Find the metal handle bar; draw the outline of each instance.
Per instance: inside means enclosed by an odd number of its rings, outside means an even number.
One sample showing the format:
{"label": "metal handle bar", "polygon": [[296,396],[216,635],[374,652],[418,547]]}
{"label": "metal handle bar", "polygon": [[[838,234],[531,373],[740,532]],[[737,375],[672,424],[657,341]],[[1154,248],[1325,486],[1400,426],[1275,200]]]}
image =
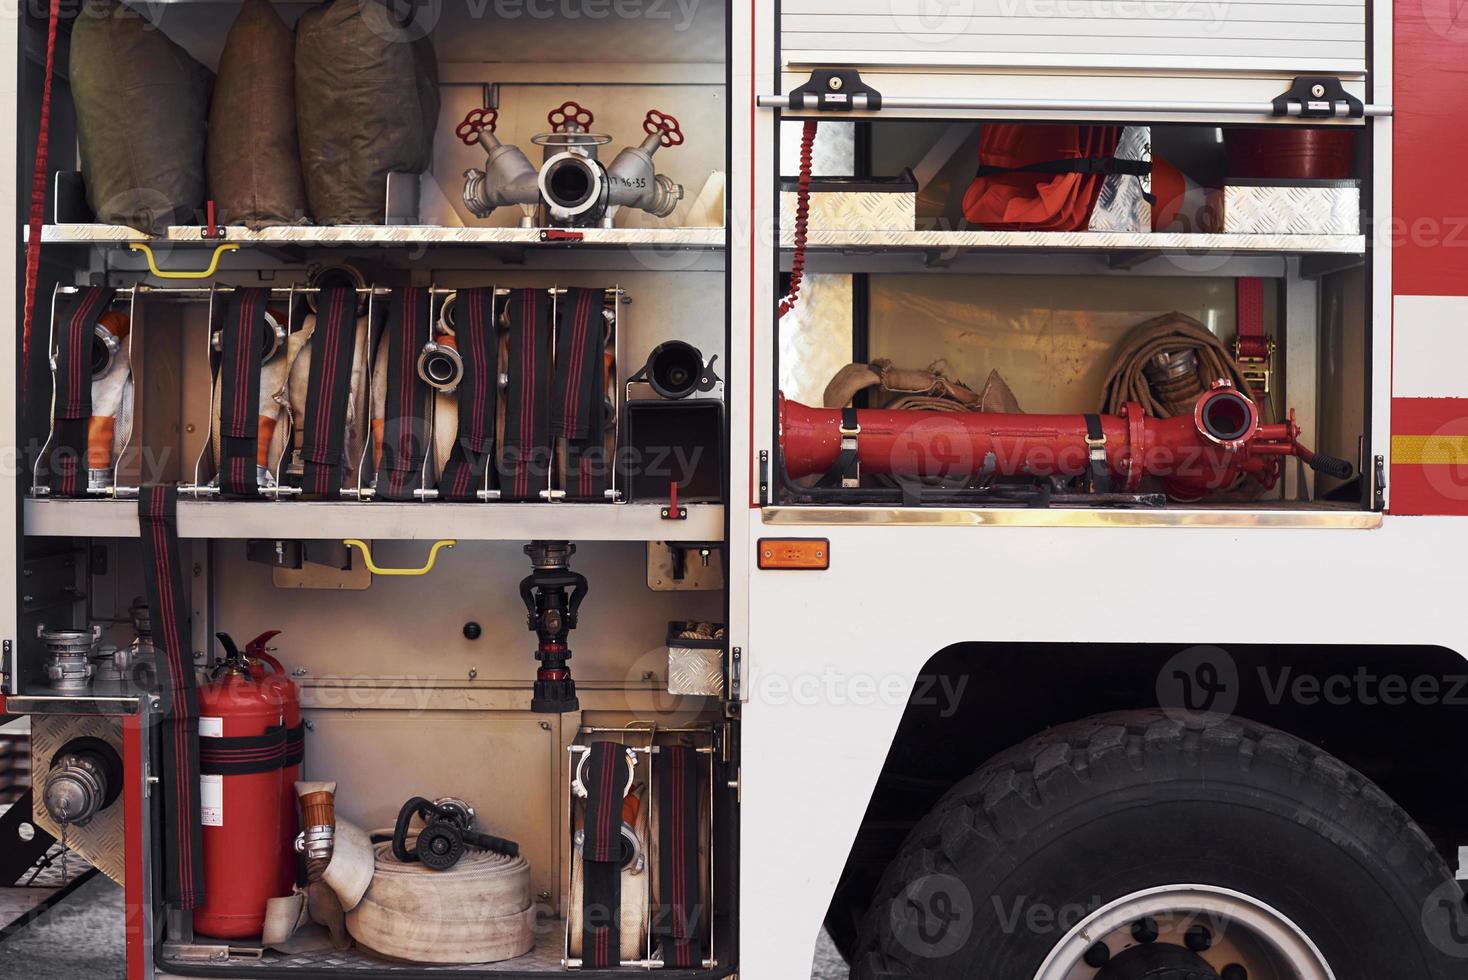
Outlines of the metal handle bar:
{"label": "metal handle bar", "polygon": [[[1167,113],[1221,115],[1248,115],[1276,118],[1271,102],[1169,102],[1020,99],[990,99],[951,97],[932,97],[914,98],[882,95],[880,109],[983,111],[1012,111],[1106,113],[1121,115]],[[817,96],[807,93],[798,105],[794,95],[760,95],[755,103],[761,108],[776,108],[799,112],[819,111]],[[1389,116],[1393,114],[1393,106],[1368,104],[1364,109],[1366,116]],[[872,109],[866,94],[853,94],[849,108],[859,111]],[[1304,115],[1301,107],[1293,104],[1287,112],[1291,116]],[[1350,116],[1348,107],[1337,106],[1336,117]],[[839,117],[841,112],[830,112],[831,117]]]}

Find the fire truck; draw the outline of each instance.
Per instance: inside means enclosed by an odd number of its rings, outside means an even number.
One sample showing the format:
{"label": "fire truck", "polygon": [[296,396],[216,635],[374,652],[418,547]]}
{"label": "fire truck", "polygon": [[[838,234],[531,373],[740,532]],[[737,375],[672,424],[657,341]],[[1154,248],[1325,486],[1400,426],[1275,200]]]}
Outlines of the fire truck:
{"label": "fire truck", "polygon": [[16,234],[5,244],[13,340],[0,347],[12,560],[0,564],[3,715],[23,751],[0,827],[8,937],[95,874],[122,886],[127,979],[594,975],[1115,980],[1439,980],[1468,970],[1468,769],[1455,745],[1468,697],[1452,540],[1468,510],[1468,306],[1464,22],[1447,0],[1235,0],[562,0],[34,1],[0,27],[14,132],[0,174]]}

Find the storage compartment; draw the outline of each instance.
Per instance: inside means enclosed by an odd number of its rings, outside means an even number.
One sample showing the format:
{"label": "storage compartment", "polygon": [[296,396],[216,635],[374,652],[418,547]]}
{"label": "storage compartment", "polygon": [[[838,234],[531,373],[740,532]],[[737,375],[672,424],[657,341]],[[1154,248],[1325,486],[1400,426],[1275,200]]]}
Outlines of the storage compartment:
{"label": "storage compartment", "polygon": [[[136,953],[175,975],[260,976],[602,973],[566,947],[572,908],[574,747],[612,731],[642,747],[646,773],[658,752],[693,752],[697,820],[667,835],[651,781],[641,844],[650,876],[664,853],[698,861],[697,896],[674,901],[655,885],[636,909],[654,940],[674,916],[698,933],[692,962],[644,943],[639,966],[707,978],[733,972],[739,712],[722,690],[694,693],[672,682],[665,643],[669,621],[725,622],[726,401],[721,369],[729,350],[723,193],[728,109],[726,5],[607,7],[606,16],[511,5],[430,4],[404,22],[393,5],[230,2],[108,9],[146,24],[211,72],[232,68],[239,103],[239,52],[221,57],[233,22],[246,9],[282,72],[276,14],[296,41],[302,22],[358,39],[340,59],[312,55],[319,77],[244,89],[296,98],[308,206],[211,207],[208,193],[159,225],[101,224],[88,201],[94,163],[75,153],[77,111],[64,73],[76,18],[61,20],[27,376],[15,385],[23,459],[20,638],[4,652],[5,693],[12,711],[90,717],[135,738],[133,765],[164,775],[138,812],[109,801],[107,858],[150,869],[133,900],[154,902]],[[629,455],[631,401],[711,420],[695,432],[635,430],[643,455]],[[372,93],[376,67],[414,65],[389,73],[400,97],[345,111],[340,92]],[[677,502],[660,470],[681,446],[695,450]],[[46,17],[28,14],[16,28],[24,50],[44,49]],[[26,76],[18,116],[39,118],[42,76]],[[696,352],[647,374],[654,351]],[[414,166],[415,124],[432,150]],[[254,151],[234,130],[232,153]]]}
{"label": "storage compartment", "polygon": [[[1361,196],[1369,132],[1357,128],[1083,125],[977,121],[827,123],[786,122],[782,126],[781,167],[787,187],[799,187],[802,161],[811,161],[806,223],[799,222],[800,193],[782,193],[781,315],[779,327],[773,503],[836,505],[1344,509],[1370,507],[1369,438],[1362,413],[1372,391],[1364,344],[1366,291],[1368,199]],[[914,226],[865,227],[825,225],[821,189],[895,173],[911,173],[917,182]]]}
{"label": "storage compartment", "polygon": [[[536,242],[543,227],[589,231],[593,240],[637,240],[637,235],[597,235],[602,231],[662,231],[652,238],[698,246],[722,240],[726,147],[722,85],[726,13],[722,3],[700,4],[684,13],[656,6],[599,18],[533,15],[525,7],[484,12],[472,4],[451,3],[410,14],[352,3],[310,15],[294,87],[264,86],[254,96],[273,127],[259,147],[230,142],[231,153],[273,152],[268,164],[284,176],[276,123],[293,122],[301,138],[301,160],[292,164],[306,190],[306,205],[290,216],[228,201],[216,212],[207,190],[167,204],[166,215],[142,230],[178,241],[400,241],[384,225],[440,229],[430,241]],[[186,3],[146,10],[121,7],[112,17],[124,23],[141,22],[211,72],[219,69],[231,26],[245,5],[232,0],[222,6]],[[64,138],[52,145],[51,169],[62,174],[64,186],[47,209],[48,241],[133,239],[125,227],[97,227],[85,172],[95,163],[69,154]],[[362,49],[363,64],[325,58],[318,48],[323,32]],[[76,125],[64,78],[59,84],[53,126],[60,136]],[[371,86],[416,77],[413,100],[374,97]],[[308,4],[274,5],[294,43]],[[285,41],[255,24],[240,44],[268,45],[273,57]],[[214,156],[209,165],[233,175],[247,162]],[[378,133],[371,145],[354,141],[352,120]],[[215,218],[230,222],[239,213],[250,217],[217,234]],[[297,187],[263,196],[299,202]],[[130,189],[145,202],[158,195],[147,186]],[[213,125],[220,134],[236,132],[223,115]],[[69,25],[62,25],[62,58],[66,55]],[[237,187],[217,171],[221,189]],[[240,96],[229,95],[221,109],[237,105]],[[706,234],[670,234],[696,228]]]}

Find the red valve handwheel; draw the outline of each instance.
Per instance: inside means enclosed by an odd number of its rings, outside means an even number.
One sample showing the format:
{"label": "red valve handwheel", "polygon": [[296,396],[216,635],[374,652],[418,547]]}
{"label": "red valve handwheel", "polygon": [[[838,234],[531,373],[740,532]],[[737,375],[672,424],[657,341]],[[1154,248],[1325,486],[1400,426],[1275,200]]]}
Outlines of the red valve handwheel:
{"label": "red valve handwheel", "polygon": [[659,135],[661,146],[666,147],[681,145],[684,141],[679,122],[676,118],[655,109],[650,109],[645,118],[643,126],[644,132],[650,135]]}
{"label": "red valve handwheel", "polygon": [[467,147],[477,144],[479,134],[486,129],[493,133],[497,125],[497,110],[492,108],[477,108],[470,111],[456,129],[456,135]]}
{"label": "red valve handwheel", "polygon": [[558,131],[569,123],[574,122],[584,128],[589,127],[594,121],[594,115],[590,110],[570,100],[548,113],[547,119],[551,126]]}

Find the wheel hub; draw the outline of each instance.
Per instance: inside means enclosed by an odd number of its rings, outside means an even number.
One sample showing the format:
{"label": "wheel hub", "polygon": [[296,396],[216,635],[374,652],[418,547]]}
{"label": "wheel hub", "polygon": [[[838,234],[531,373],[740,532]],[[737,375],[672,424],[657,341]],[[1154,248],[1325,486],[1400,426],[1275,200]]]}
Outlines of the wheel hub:
{"label": "wheel hub", "polygon": [[1180,946],[1158,943],[1133,947],[1123,951],[1110,960],[1096,975],[1095,980],[1219,980],[1219,975],[1209,964],[1196,954]]}
{"label": "wheel hub", "polygon": [[1043,961],[1032,980],[1337,980],[1318,948],[1298,926],[1278,910],[1246,894],[1213,885],[1180,883],[1153,887],[1128,894],[1092,911],[1068,931]]}

